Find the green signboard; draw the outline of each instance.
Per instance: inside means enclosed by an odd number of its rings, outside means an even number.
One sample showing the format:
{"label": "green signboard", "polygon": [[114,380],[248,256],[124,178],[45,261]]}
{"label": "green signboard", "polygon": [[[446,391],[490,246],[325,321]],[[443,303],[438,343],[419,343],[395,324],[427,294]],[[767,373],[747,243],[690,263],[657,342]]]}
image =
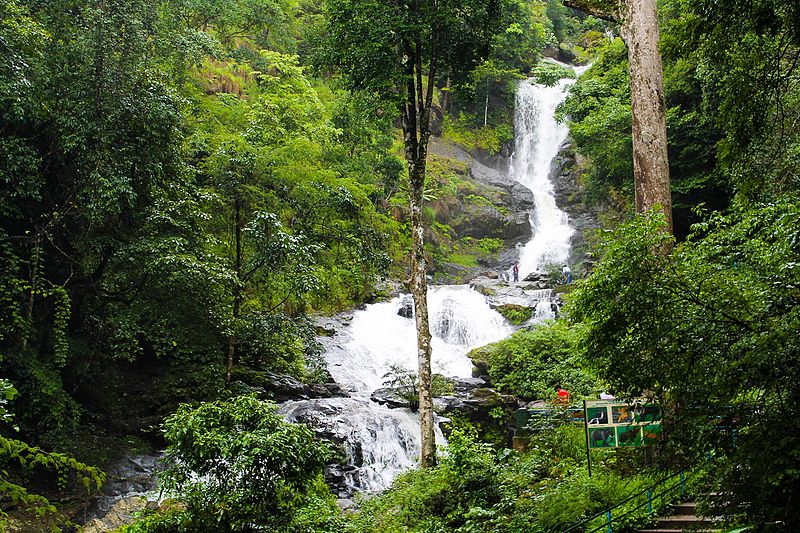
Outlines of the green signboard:
{"label": "green signboard", "polygon": [[661,429],[661,412],[659,407],[653,404],[637,403],[628,404],[605,400],[585,401],[585,423],[588,448],[592,449],[603,448],[636,447],[651,444],[657,439]]}

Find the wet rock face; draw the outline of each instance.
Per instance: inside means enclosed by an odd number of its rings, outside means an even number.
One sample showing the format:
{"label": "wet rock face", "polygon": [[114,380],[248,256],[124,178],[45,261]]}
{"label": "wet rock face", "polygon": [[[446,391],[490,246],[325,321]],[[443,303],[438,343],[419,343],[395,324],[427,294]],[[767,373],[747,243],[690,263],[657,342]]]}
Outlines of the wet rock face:
{"label": "wet rock face", "polygon": [[500,279],[494,279],[483,276],[478,276],[469,284],[472,288],[486,297],[489,304],[492,308],[497,308],[510,305],[534,308],[543,300],[548,300],[553,297],[551,290],[547,288],[548,282],[544,281],[545,277],[537,277],[535,281],[528,281],[531,276],[526,277],[525,281],[517,283],[510,282]]}
{"label": "wet rock face", "polygon": [[137,513],[147,508],[158,507],[158,499],[156,475],[163,468],[160,452],[150,454],[128,455],[113,463],[107,470],[107,480],[100,493],[86,511],[85,531],[96,533],[115,530],[122,526],[133,522]]}
{"label": "wet rock face", "polygon": [[413,318],[414,314],[414,304],[413,300],[411,296],[407,296],[402,299],[401,306],[397,314],[402,317],[407,319]]}
{"label": "wet rock face", "polygon": [[158,507],[157,502],[149,502],[144,496],[130,496],[118,500],[108,511],[102,518],[95,518],[87,522],[82,530],[85,533],[103,533],[117,530],[123,526],[133,523],[138,515],[146,509],[153,509]]}
{"label": "wet rock face", "polygon": [[[436,214],[436,222],[446,227],[447,231],[439,232],[428,230],[426,241],[446,247],[451,246],[455,255],[465,255],[473,257],[475,261],[440,261],[434,265],[438,273],[444,274],[447,282],[464,283],[486,268],[506,267],[516,259],[516,245],[526,242],[532,237],[529,213],[534,205],[533,193],[508,176],[506,157],[491,157],[484,154],[471,154],[438,138],[433,138],[429,147],[433,159],[459,167],[452,172],[458,179],[450,184],[455,188],[450,192],[439,196],[431,205]],[[494,239],[502,242],[501,249],[483,253],[473,244],[483,239]],[[462,246],[465,241],[473,243],[455,253],[457,242]]]}
{"label": "wet rock face", "polygon": [[250,392],[254,392],[260,399],[269,399],[279,402],[302,399],[339,397],[347,395],[342,388],[328,375],[327,383],[306,384],[287,374],[281,374],[268,371],[248,371],[241,369],[236,369],[232,375],[233,380],[239,383],[241,387],[245,388]]}
{"label": "wet rock face", "polygon": [[[490,237],[503,239],[509,245],[527,241],[532,235],[528,212],[535,206],[532,192],[508,176],[507,172],[490,167],[472,159],[469,170],[469,177],[477,187],[480,194],[460,198],[463,212],[462,216],[453,216],[452,225],[459,237],[469,236],[478,239]],[[474,196],[479,196],[488,200],[484,202],[475,201]]]}
{"label": "wet rock face", "polygon": [[552,165],[554,193],[557,205],[568,214],[570,224],[576,230],[571,239],[569,263],[574,275],[582,277],[590,270],[593,263],[588,240],[591,234],[602,227],[598,219],[598,214],[601,208],[595,208],[585,205],[583,198],[584,192],[578,181],[581,170],[580,156],[576,153],[571,141],[567,140],[561,147],[559,152]]}
{"label": "wet rock face", "polygon": [[411,406],[409,401],[397,388],[389,387],[383,387],[373,391],[370,397],[371,400],[381,405],[385,405],[391,408],[410,408]]}

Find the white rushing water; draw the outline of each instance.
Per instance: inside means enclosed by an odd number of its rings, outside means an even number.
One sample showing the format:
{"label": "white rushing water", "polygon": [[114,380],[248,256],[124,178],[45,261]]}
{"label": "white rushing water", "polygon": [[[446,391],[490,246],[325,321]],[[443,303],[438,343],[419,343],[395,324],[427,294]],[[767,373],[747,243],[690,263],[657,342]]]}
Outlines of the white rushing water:
{"label": "white rushing water", "polygon": [[[326,352],[328,368],[335,381],[352,393],[366,396],[383,385],[385,375],[392,364],[411,370],[417,370],[416,332],[415,321],[397,315],[405,296],[398,296],[390,301],[374,304],[355,314],[349,329],[347,342]],[[432,287],[429,291],[429,315],[432,336],[432,368],[434,372],[453,377],[471,377],[472,364],[466,353],[472,348],[502,339],[510,333],[511,329],[499,313],[492,310],[482,295],[465,285]]]}
{"label": "white rushing water", "polygon": [[[564,78],[551,87],[537,84],[531,79],[519,82],[516,98],[515,119],[515,148],[510,165],[512,178],[531,190],[534,196],[535,208],[531,214],[532,238],[523,248],[520,255],[520,280],[531,272],[543,269],[547,265],[553,263],[563,264],[568,258],[570,247],[570,239],[574,231],[569,224],[567,214],[560,210],[556,204],[552,183],[550,179],[552,163],[568,134],[568,125],[558,123],[554,116],[556,108],[567,97],[567,89],[576,80]],[[574,67],[576,74],[580,75],[587,67]]]}
{"label": "white rushing water", "polygon": [[[389,301],[370,305],[356,313],[345,327],[338,327],[335,337],[322,339],[328,369],[334,379],[351,397],[286,402],[279,409],[289,421],[305,422],[343,448],[347,464],[333,467],[328,473],[343,490],[342,497],[357,491],[377,491],[388,487],[397,474],[415,465],[419,454],[420,429],[417,415],[405,409],[391,409],[370,400],[371,393],[385,385],[387,374],[393,366],[413,371],[417,370],[416,331],[414,319],[401,316],[398,311],[408,303],[409,295],[401,295]],[[553,116],[556,106],[566,97],[566,89],[573,80],[563,80],[553,87],[545,87],[526,81],[519,85],[515,123],[517,135],[511,167],[512,177],[534,192],[535,208],[531,215],[533,238],[523,249],[520,261],[520,277],[549,263],[566,261],[572,232],[565,214],[556,206],[550,175],[551,164],[568,133],[566,126],[557,124]],[[432,343],[432,368],[434,372],[457,378],[471,377],[472,363],[466,355],[470,349],[503,339],[512,332],[512,328],[487,302],[487,298],[465,285],[430,287],[428,295]],[[554,317],[555,309],[551,289],[517,289],[520,305],[536,305],[532,322]],[[514,294],[504,294],[505,301],[513,301]],[[437,441],[444,442],[441,434],[437,432]]]}
{"label": "white rushing water", "polygon": [[[397,474],[415,465],[419,454],[420,429],[417,415],[406,409],[391,409],[371,401],[370,394],[383,386],[392,365],[414,371],[417,367],[416,330],[414,318],[403,318],[398,313],[408,296],[401,295],[389,301],[369,305],[363,310],[355,312],[349,325],[332,338],[324,339],[326,363],[333,379],[349,393],[352,397],[287,402],[279,408],[288,420],[307,423],[344,447],[349,462],[338,477],[350,491],[376,491],[386,488]],[[433,287],[429,289],[429,307],[432,341],[432,371],[451,377],[462,378],[471,376],[472,363],[466,355],[470,349],[502,339],[511,333],[512,329],[498,312],[491,309],[483,296],[465,285]],[[437,427],[437,440],[442,444],[444,440]]]}

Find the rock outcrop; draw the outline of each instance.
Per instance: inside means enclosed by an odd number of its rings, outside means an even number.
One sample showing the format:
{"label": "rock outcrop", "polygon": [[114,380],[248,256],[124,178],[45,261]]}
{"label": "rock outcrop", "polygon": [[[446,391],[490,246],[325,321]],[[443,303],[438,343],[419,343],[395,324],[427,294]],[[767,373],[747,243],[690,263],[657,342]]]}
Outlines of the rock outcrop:
{"label": "rock outcrop", "polygon": [[316,383],[310,384],[304,383],[290,375],[264,371],[258,371],[240,368],[233,371],[232,376],[234,383],[250,392],[255,393],[260,399],[269,399],[279,402],[304,399],[340,397],[347,395],[328,373],[326,383]]}
{"label": "rock outcrop", "polygon": [[597,215],[601,209],[589,207],[585,204],[583,190],[579,182],[582,165],[580,155],[575,152],[574,147],[568,139],[561,147],[552,165],[554,191],[556,202],[560,209],[568,214],[570,225],[575,228],[570,245],[569,263],[575,276],[582,277],[590,270],[593,264],[590,242],[592,234],[602,227]]}
{"label": "rock outcrop", "polygon": [[[516,259],[516,246],[528,241],[531,236],[529,213],[534,204],[532,192],[509,177],[504,159],[485,157],[479,159],[460,148],[441,139],[433,138],[430,145],[432,164],[430,176],[442,192],[429,204],[435,213],[435,224],[431,224],[425,239],[434,246],[444,250],[444,257],[431,264],[441,275],[439,281],[464,283],[486,268],[506,267]],[[488,249],[481,241],[502,244]],[[444,172],[440,167],[449,169]]]}

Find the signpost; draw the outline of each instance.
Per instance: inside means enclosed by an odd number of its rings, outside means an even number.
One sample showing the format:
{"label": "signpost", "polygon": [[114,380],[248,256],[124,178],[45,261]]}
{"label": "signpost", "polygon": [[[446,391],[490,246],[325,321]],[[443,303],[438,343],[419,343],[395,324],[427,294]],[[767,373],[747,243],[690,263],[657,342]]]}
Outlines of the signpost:
{"label": "signpost", "polygon": [[590,449],[605,449],[625,447],[641,447],[655,442],[661,430],[661,411],[658,405],[641,403],[623,403],[610,400],[592,400],[584,402],[584,423],[586,435],[586,446],[589,474],[591,478],[591,466]]}

